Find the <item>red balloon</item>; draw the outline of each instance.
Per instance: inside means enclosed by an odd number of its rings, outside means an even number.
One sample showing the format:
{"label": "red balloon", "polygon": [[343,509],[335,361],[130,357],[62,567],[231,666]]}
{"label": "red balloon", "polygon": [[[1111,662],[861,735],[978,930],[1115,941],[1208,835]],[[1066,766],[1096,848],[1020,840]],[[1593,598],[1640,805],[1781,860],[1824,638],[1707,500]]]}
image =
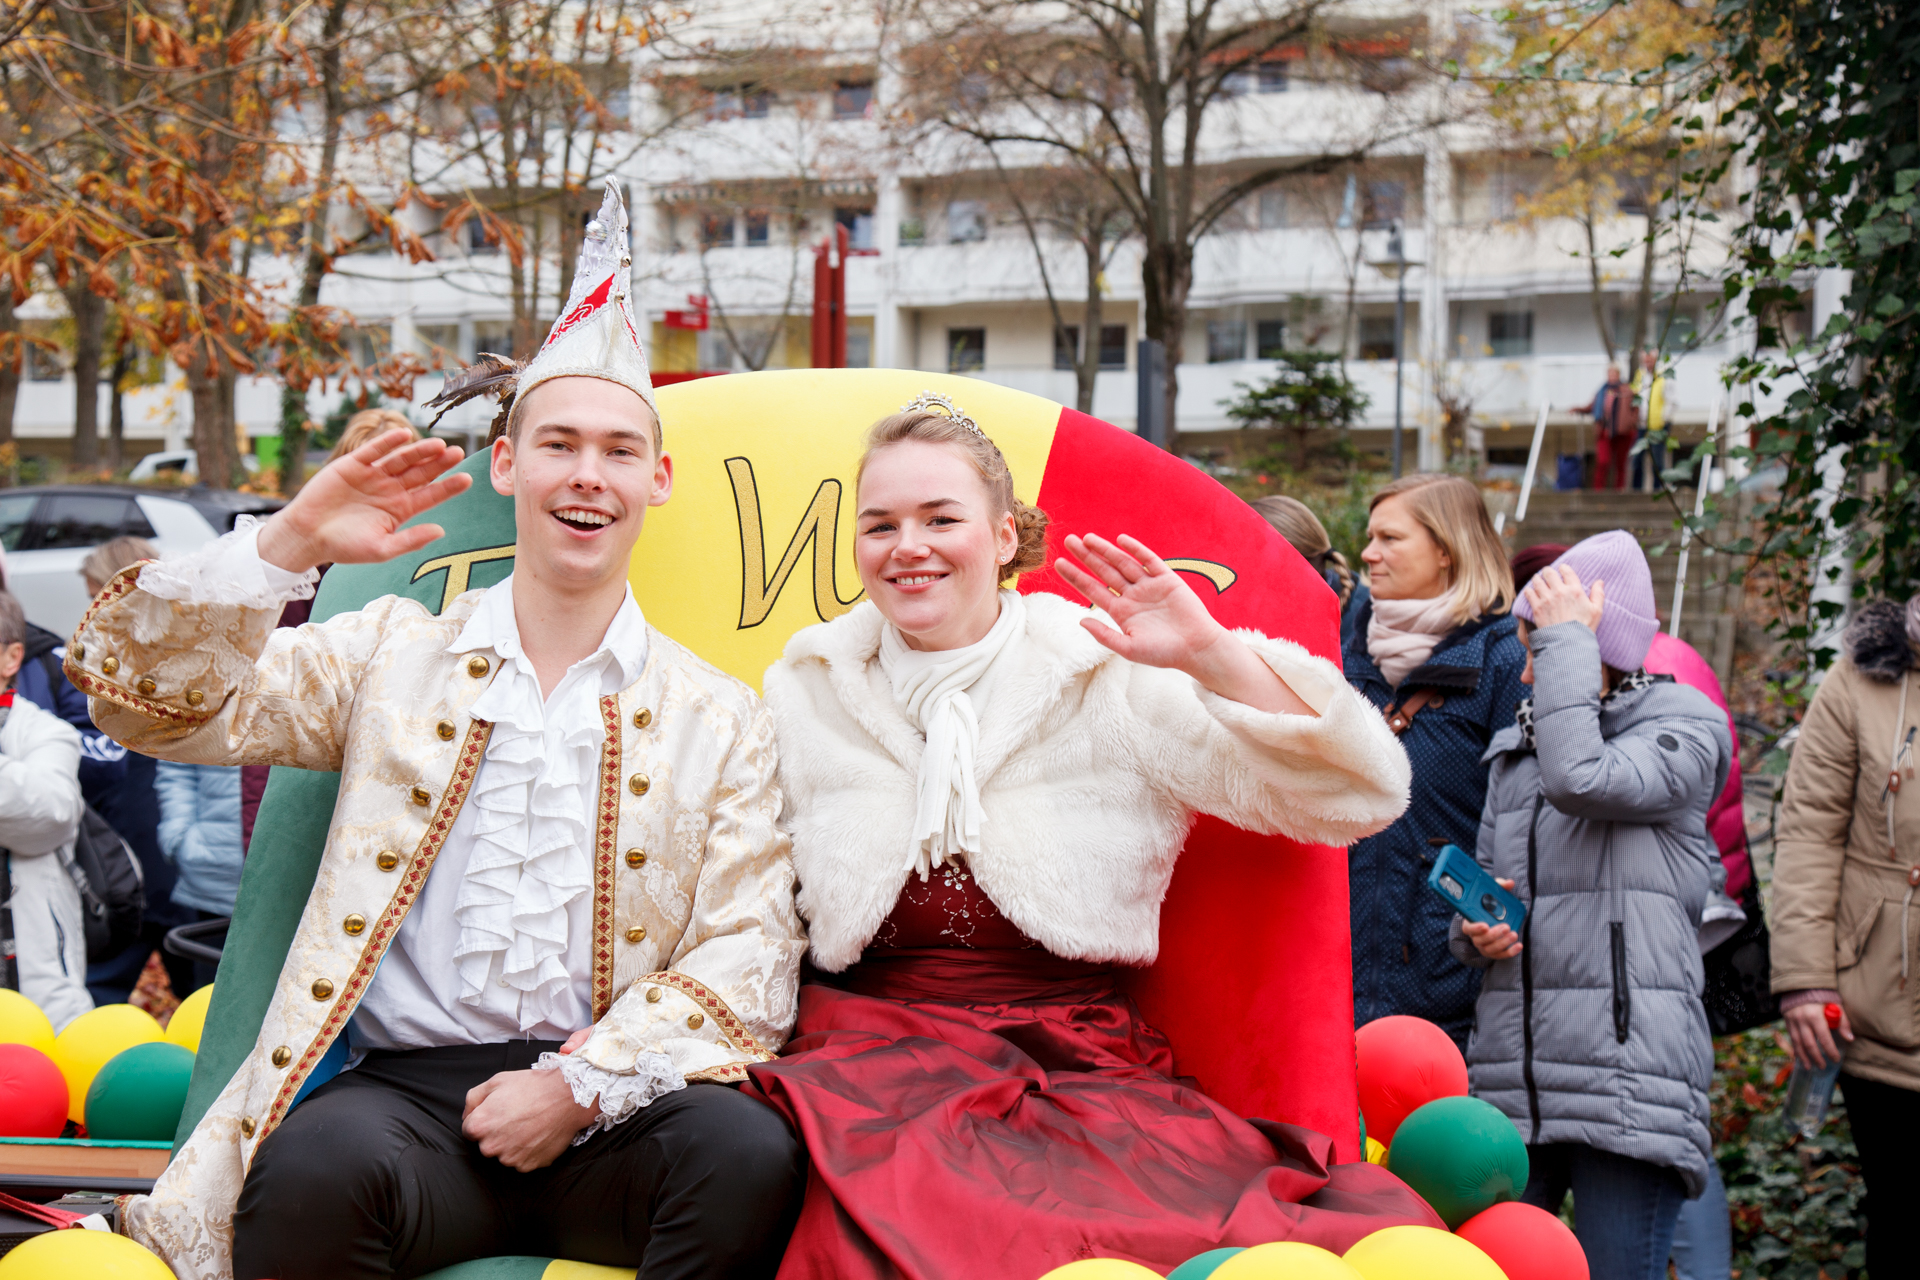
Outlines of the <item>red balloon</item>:
{"label": "red balloon", "polygon": [[1514,1201],[1496,1204],[1460,1225],[1455,1233],[1481,1249],[1501,1268],[1508,1280],[1589,1280],[1588,1261],[1575,1235],[1557,1216],[1525,1203]]}
{"label": "red balloon", "polygon": [[68,1090],[65,1078],[52,1060],[45,1054],[27,1044],[0,1044],[0,1136],[28,1138],[57,1138],[63,1130],[67,1119]]}
{"label": "red balloon", "polygon": [[1438,1098],[1467,1095],[1468,1077],[1463,1057],[1451,1039],[1438,1025],[1417,1017],[1396,1015],[1373,1020],[1356,1032],[1359,1099],[1368,1137],[1388,1146],[1401,1121],[1415,1109]]}

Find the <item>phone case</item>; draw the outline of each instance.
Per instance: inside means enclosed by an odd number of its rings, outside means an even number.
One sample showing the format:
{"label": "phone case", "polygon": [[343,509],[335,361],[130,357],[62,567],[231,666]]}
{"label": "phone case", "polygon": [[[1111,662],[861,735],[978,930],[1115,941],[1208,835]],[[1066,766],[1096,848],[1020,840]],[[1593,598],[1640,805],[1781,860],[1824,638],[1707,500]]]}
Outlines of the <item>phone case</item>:
{"label": "phone case", "polygon": [[1448,844],[1440,852],[1427,881],[1429,887],[1466,919],[1490,925],[1507,924],[1518,934],[1527,915],[1527,907],[1512,893],[1504,888],[1469,855],[1456,845]]}

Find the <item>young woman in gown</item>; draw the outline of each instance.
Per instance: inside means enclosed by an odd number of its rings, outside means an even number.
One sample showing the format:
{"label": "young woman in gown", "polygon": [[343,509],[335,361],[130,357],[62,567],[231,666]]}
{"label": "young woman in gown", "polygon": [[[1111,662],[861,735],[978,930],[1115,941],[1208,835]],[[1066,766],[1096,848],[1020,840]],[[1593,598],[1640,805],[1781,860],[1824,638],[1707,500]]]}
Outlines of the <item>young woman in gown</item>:
{"label": "young woman in gown", "polygon": [[[1337,1250],[1386,1225],[1439,1223],[1406,1186],[1371,1164],[1328,1166],[1330,1141],[1293,1125],[1244,1120],[1176,1076],[1172,1047],[1116,988],[1116,968],[1155,959],[1161,898],[1196,812],[1250,829],[1339,846],[1388,825],[1406,805],[1409,765],[1389,729],[1332,665],[1289,642],[1224,630],[1177,574],[1137,540],[1067,537],[1059,572],[1106,616],[1048,594],[1020,597],[1000,584],[1044,563],[1045,515],[1015,498],[1004,458],[971,421],[933,396],[875,425],[857,477],[857,565],[869,599],[840,618],[799,632],[765,678],[811,949],[796,1031],[781,1059],[752,1067],[749,1088],[782,1113],[807,1145],[812,1166],[803,1212],[780,1274],[783,1279],[1031,1280],[1079,1257],[1119,1257],[1164,1270],[1207,1249],[1295,1238]],[[1284,919],[1270,938],[1222,939],[1223,964],[1241,947],[1286,946]]]}

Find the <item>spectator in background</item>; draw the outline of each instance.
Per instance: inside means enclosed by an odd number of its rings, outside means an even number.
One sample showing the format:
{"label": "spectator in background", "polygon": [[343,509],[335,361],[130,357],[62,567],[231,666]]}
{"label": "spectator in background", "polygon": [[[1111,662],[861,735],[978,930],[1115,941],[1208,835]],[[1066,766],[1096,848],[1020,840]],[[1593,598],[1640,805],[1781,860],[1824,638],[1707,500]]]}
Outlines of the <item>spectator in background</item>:
{"label": "spectator in background", "polygon": [[[202,921],[231,917],[238,890],[242,865],[239,767],[185,764],[160,761],[156,780],[160,806],[159,843],[177,873],[171,901]],[[196,986],[213,981],[213,965],[195,960]]]}
{"label": "spectator in background", "polygon": [[25,656],[27,626],[21,606],[12,595],[0,591],[0,872],[0,913],[10,914],[18,990],[46,1014],[56,1031],[95,1005],[86,988],[86,945],[80,893],[67,868],[82,806],[79,778],[80,737],[71,725],[16,694],[13,685]]}
{"label": "spectator in background", "polygon": [[[1778,824],[1772,883],[1772,989],[1781,996],[1797,1064],[1813,1069],[1845,1056],[1839,1081],[1867,1190],[1866,1262],[1870,1276],[1911,1275],[1920,1235],[1911,1217],[1920,1183],[1914,1164],[1914,1143],[1920,1136],[1920,983],[1913,982],[1916,884],[1920,884],[1920,786],[1914,785],[1920,738],[1920,689],[1916,689],[1916,645],[1920,645],[1920,605],[1882,600],[1862,605],[1843,635],[1842,655],[1819,685],[1803,720],[1787,774]],[[1831,1002],[1843,1010],[1837,1037],[1829,1033],[1822,1009]]]}
{"label": "spectator in background", "polygon": [[1667,464],[1667,435],[1665,429],[1665,398],[1667,379],[1658,368],[1658,353],[1650,350],[1642,353],[1642,371],[1636,373],[1632,388],[1641,401],[1643,426],[1647,436],[1647,450],[1632,457],[1632,489],[1641,490],[1643,463],[1648,469],[1648,481],[1643,488],[1649,491],[1658,491],[1666,488],[1662,476]]}
{"label": "spectator in background", "polygon": [[[418,437],[419,432],[402,412],[386,408],[362,410],[349,418],[327,460],[327,466],[385,431],[404,429]],[[270,773],[269,766],[241,766],[240,795],[240,829],[242,854],[250,844],[257,813]],[[311,618],[312,599],[292,600],[284,606],[279,627],[302,626]],[[323,578],[329,566],[322,565],[319,570]]]}
{"label": "spectator in background", "polygon": [[1455,954],[1488,970],[1467,1055],[1473,1093],[1503,1110],[1528,1142],[1531,1173],[1524,1200],[1553,1213],[1574,1193],[1576,1230],[1594,1276],[1614,1280],[1664,1280],[1680,1204],[1702,1193],[1712,1160],[1707,1093],[1713,1065],[1698,941],[1706,904],[1722,875],[1705,814],[1724,786],[1733,748],[1724,713],[1700,692],[1644,670],[1645,656],[1657,630],[1650,570],[1633,536],[1615,530],[1584,540],[1535,577],[1513,608],[1531,656],[1525,677],[1535,695],[1495,740],[1478,860],[1530,907],[1520,936],[1509,926],[1454,921]]}
{"label": "spectator in background", "polygon": [[1606,381],[1587,405],[1577,407],[1574,412],[1591,413],[1596,428],[1594,489],[1625,489],[1629,454],[1638,434],[1639,414],[1631,388],[1624,383],[1619,364],[1609,364]]}
{"label": "spectator in background", "polygon": [[[1677,1280],[1727,1280],[1731,1273],[1732,1247],[1729,1212],[1724,1183],[1716,1160],[1708,1162],[1702,1195],[1681,1205],[1671,1249]],[[1718,851],[1726,874],[1726,894],[1749,913],[1761,913],[1762,907],[1753,875],[1745,825],[1743,779],[1737,749],[1730,763],[1727,783],[1707,812],[1707,830]],[[1700,690],[1725,713],[1731,742],[1739,739],[1722,687],[1710,664],[1689,644],[1665,632],[1655,632],[1642,667],[1649,673],[1672,675],[1678,682]],[[1516,592],[1523,592],[1535,575],[1570,549],[1564,544],[1540,544],[1518,551],[1512,561]]]}
{"label": "spectator in background", "polygon": [[[86,978],[96,1004],[127,1002],[138,982],[150,956],[159,951],[175,996],[183,999],[198,986],[192,961],[167,953],[162,944],[168,930],[197,919],[193,911],[172,904],[175,874],[159,843],[160,808],[155,788],[157,762],[148,756],[128,752],[95,729],[87,715],[85,698],[67,682],[64,673],[53,665],[46,676],[58,676],[60,713],[82,733],[81,780],[88,804],[131,846],[143,870],[146,904],[140,937],[118,955],[89,966]],[[119,537],[90,551],[79,569],[90,594],[96,597],[116,572],[141,561],[161,558],[152,544],[138,537]],[[23,673],[22,694],[33,695],[32,672]],[[79,699],[77,716],[68,713],[68,695]],[[50,655],[64,661],[64,640]]]}
{"label": "spectator in background", "polygon": [[1419,473],[1391,483],[1372,499],[1364,561],[1370,582],[1355,590],[1342,624],[1345,678],[1395,726],[1413,769],[1410,807],[1392,826],[1353,845],[1349,852],[1353,977],[1357,1025],[1398,1013],[1433,1020],[1463,1045],[1471,1027],[1481,974],[1453,957],[1447,941],[1452,912],[1424,886],[1435,845],[1451,842],[1472,853],[1478,836],[1489,768],[1482,758],[1495,733],[1513,723],[1526,656],[1507,611],[1513,598],[1509,565],[1477,488],[1459,477]]}
{"label": "spectator in background", "polygon": [[1253,509],[1288,541],[1327,582],[1336,595],[1343,612],[1350,601],[1355,583],[1355,578],[1343,555],[1332,547],[1329,535],[1319,519],[1307,506],[1296,499],[1281,495],[1269,495],[1251,502]]}

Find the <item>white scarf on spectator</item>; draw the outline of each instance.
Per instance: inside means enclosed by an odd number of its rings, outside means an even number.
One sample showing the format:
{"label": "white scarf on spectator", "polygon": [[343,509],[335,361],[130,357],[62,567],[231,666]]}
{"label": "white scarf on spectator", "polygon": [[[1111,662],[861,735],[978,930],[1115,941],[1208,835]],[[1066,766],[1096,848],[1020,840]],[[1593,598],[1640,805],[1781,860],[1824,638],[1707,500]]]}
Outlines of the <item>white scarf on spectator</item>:
{"label": "white scarf on spectator", "polygon": [[979,739],[978,718],[967,690],[977,683],[1013,637],[1024,630],[1024,603],[1014,591],[1000,591],[1000,615],[985,637],[969,646],[939,652],[909,649],[897,628],[887,625],[882,632],[878,659],[904,717],[925,735],[926,745],[918,773],[916,806],[906,867],[924,880],[949,857],[979,851],[984,817],[974,765]]}
{"label": "white scarf on spectator", "polygon": [[1397,688],[1406,676],[1425,662],[1441,638],[1456,628],[1453,591],[1447,591],[1432,599],[1385,600],[1374,598],[1367,634],[1367,648],[1390,688]]}

